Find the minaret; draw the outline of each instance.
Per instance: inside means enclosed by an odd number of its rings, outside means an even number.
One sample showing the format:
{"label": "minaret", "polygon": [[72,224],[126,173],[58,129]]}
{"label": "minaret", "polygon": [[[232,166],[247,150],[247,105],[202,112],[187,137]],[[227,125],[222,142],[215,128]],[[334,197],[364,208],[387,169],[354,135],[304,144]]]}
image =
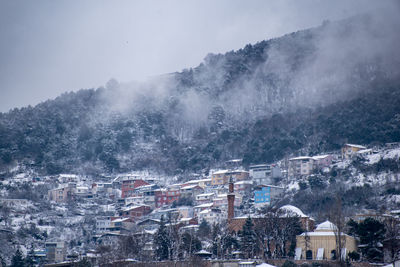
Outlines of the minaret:
{"label": "minaret", "polygon": [[229,182],[229,192],[227,196],[228,202],[228,223],[230,222],[233,217],[234,219],[234,202],[235,198],[234,189],[233,179],[231,175],[230,177]]}

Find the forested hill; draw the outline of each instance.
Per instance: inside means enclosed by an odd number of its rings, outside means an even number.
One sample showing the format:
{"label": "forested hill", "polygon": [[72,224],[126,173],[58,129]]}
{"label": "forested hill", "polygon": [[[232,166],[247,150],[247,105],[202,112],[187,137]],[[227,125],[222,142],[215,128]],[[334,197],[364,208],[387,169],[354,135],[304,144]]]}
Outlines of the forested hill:
{"label": "forested hill", "polygon": [[169,173],[183,173],[208,169],[228,159],[243,157],[245,164],[275,161],[284,156],[301,152],[312,154],[338,148],[345,142],[365,144],[400,141],[400,57],[397,46],[397,22],[385,22],[371,15],[365,15],[337,22],[326,22],[319,27],[301,31],[245,47],[239,50],[217,55],[209,54],[198,67],[180,72],[160,76],[141,83],[120,84],[113,79],[103,88],[67,93],[33,107],[27,107],[0,114],[0,164],[4,175],[16,164],[30,167],[41,173],[79,172],[92,173],[137,170],[146,168]]}

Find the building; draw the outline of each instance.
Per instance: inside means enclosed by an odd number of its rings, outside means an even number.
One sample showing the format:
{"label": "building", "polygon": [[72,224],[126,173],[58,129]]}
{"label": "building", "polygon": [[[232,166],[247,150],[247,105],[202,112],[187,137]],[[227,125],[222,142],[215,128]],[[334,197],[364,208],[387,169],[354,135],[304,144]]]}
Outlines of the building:
{"label": "building", "polygon": [[135,194],[135,189],[141,186],[148,185],[149,185],[149,183],[141,179],[137,179],[136,177],[134,178],[126,178],[122,180],[121,190],[122,192],[121,197],[124,198],[132,196],[136,195]]}
{"label": "building", "polygon": [[[277,214],[274,215],[277,222],[293,218],[298,218],[303,230],[304,229],[310,231],[314,229],[314,220],[308,216],[303,213],[300,209],[294,206],[290,205],[285,205],[278,209]],[[237,217],[233,218],[229,224],[229,230],[236,232],[241,231],[246,220],[250,216],[243,216],[241,217]],[[251,218],[254,224],[261,224],[265,223],[265,220],[270,220],[270,218],[263,216],[252,215]]]}
{"label": "building", "polygon": [[260,164],[256,165],[250,165],[249,170],[249,174],[250,178],[256,185],[267,184],[272,184],[276,181],[274,180],[281,178],[282,174],[280,169],[278,165],[272,164]]}
{"label": "building", "polygon": [[215,193],[202,193],[204,194],[200,194],[196,196],[196,204],[198,205],[206,203],[208,203],[212,202],[215,196]]}
{"label": "building", "polygon": [[314,170],[315,168],[320,169],[322,169],[326,167],[328,167],[332,164],[333,156],[331,155],[317,155],[312,157],[314,160]]}
{"label": "building", "polygon": [[206,178],[208,179],[191,180],[186,182],[182,184],[182,187],[192,185],[197,185],[203,188],[203,190],[206,186],[207,187],[211,185],[211,178]]}
{"label": "building", "polygon": [[141,205],[139,206],[133,206],[125,208],[122,210],[120,215],[125,218],[129,218],[133,221],[135,221],[139,219],[141,217],[150,213],[151,211],[151,207],[147,205]]}
{"label": "building", "polygon": [[204,189],[201,187],[197,185],[188,185],[180,188],[180,196],[182,197],[191,198],[195,199],[196,196],[204,192]]}
{"label": "building", "polygon": [[49,263],[55,263],[65,261],[67,248],[65,242],[61,241],[62,242],[46,242],[45,244],[46,258]]}
{"label": "building", "polygon": [[289,159],[288,174],[288,176],[292,178],[310,175],[314,169],[314,161],[313,157],[305,156],[301,156],[303,157],[297,157]]}
{"label": "building", "polygon": [[223,185],[227,183],[228,177],[227,175],[228,171],[229,170],[221,170],[214,172],[211,177],[211,185],[215,186],[218,185]]}
{"label": "building", "polygon": [[210,225],[216,224],[220,224],[221,223],[226,219],[226,215],[220,209],[214,208],[210,208],[212,209],[206,209],[202,211],[199,212],[198,217],[198,222],[200,223],[204,220]]}
{"label": "building", "polygon": [[64,203],[73,198],[74,189],[75,185],[71,183],[67,184],[69,185],[61,185],[57,188],[55,189],[49,190],[48,195],[50,201],[54,201],[60,203]]}
{"label": "building", "polygon": [[348,159],[354,156],[358,151],[367,149],[365,146],[353,144],[346,144],[341,148],[342,159]]}
{"label": "building", "polygon": [[108,216],[103,216],[105,217],[100,217],[96,218],[96,233],[102,233],[110,231],[111,223],[111,222],[114,217]]}
{"label": "building", "polygon": [[255,188],[254,193],[254,206],[257,208],[264,207],[262,206],[270,205],[272,201],[276,200],[278,196],[279,196],[284,192],[284,188],[282,187],[275,186],[269,185],[260,185]]}
{"label": "building", "polygon": [[242,170],[220,170],[215,172],[214,172],[211,177],[211,185],[215,186],[218,185],[223,185],[227,184],[230,178],[231,177],[232,177],[234,182],[238,181],[247,180],[249,179],[249,172]]}
{"label": "building", "polygon": [[246,193],[250,193],[252,191],[253,183],[252,181],[248,180],[243,180],[245,181],[241,181],[234,183],[234,191],[240,193],[241,195],[245,195]]}
{"label": "building", "polygon": [[[316,226],[315,231],[311,232],[306,232],[296,237],[296,242],[295,259],[300,260],[300,259],[319,260],[327,260],[336,259],[339,255],[337,251],[337,235],[338,235],[336,226],[332,223],[328,221],[326,221]],[[346,259],[349,252],[357,251],[357,243],[356,239],[344,233],[340,233],[343,240],[343,247],[340,253],[340,255],[343,259]]]}

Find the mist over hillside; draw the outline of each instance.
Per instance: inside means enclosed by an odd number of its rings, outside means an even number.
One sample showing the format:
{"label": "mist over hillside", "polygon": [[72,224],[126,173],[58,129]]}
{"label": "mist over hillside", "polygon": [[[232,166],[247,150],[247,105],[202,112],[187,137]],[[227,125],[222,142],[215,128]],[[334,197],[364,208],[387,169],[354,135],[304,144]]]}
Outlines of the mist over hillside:
{"label": "mist over hillside", "polygon": [[128,171],[148,168],[156,171],[177,174],[209,169],[228,159],[242,157],[245,164],[273,161],[294,153],[315,153],[339,148],[344,141],[365,144],[400,141],[400,72],[399,33],[400,19],[391,13],[375,12],[335,22],[325,21],[320,27],[304,30],[273,39],[246,46],[242,49],[221,54],[208,54],[200,65],[194,68],[150,78],[147,82],[120,83],[111,79],[104,88],[81,90],[75,93],[67,93],[33,107],[27,107],[0,114],[0,145],[1,167],[4,176],[17,163],[36,169],[40,173],[52,174],[68,171],[91,173]]}

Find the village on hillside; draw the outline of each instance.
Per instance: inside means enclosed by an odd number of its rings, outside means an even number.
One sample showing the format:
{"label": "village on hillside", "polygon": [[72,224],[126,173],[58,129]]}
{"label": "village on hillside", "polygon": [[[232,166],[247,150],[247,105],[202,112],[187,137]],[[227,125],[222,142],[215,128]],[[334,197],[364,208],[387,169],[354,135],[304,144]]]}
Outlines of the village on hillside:
{"label": "village on hillside", "polygon": [[[211,267],[212,262],[230,262],[232,266],[255,266],[264,262],[280,266],[286,261],[318,266],[324,262],[354,264],[365,262],[393,263],[399,259],[400,245],[399,227],[400,219],[400,210],[357,210],[351,215],[341,213],[340,201],[328,211],[325,220],[318,220],[306,214],[293,203],[282,202],[286,195],[299,190],[303,180],[319,173],[329,173],[332,168],[345,168],[356,158],[372,164],[385,157],[400,158],[400,143],[391,143],[382,148],[370,148],[353,144],[345,144],[340,152],[311,156],[299,156],[288,158],[272,164],[256,164],[244,167],[240,158],[225,162],[223,168],[211,170],[208,175],[195,174],[185,181],[179,181],[174,177],[164,177],[142,172],[100,177],[72,174],[40,177],[24,172],[1,181],[0,200],[0,239],[5,241],[0,244],[0,256],[3,264],[19,258],[29,259],[33,266],[127,266],[136,262],[150,262],[158,260],[198,261]],[[398,231],[391,239],[383,238],[383,233],[373,233],[376,240],[371,240],[361,232],[362,227],[375,227],[376,231]],[[369,183],[379,185],[380,181],[367,177],[357,177],[356,184]],[[398,174],[394,174],[392,179],[399,179]],[[352,234],[344,231],[350,227]],[[83,261],[84,265],[74,265]]]}

